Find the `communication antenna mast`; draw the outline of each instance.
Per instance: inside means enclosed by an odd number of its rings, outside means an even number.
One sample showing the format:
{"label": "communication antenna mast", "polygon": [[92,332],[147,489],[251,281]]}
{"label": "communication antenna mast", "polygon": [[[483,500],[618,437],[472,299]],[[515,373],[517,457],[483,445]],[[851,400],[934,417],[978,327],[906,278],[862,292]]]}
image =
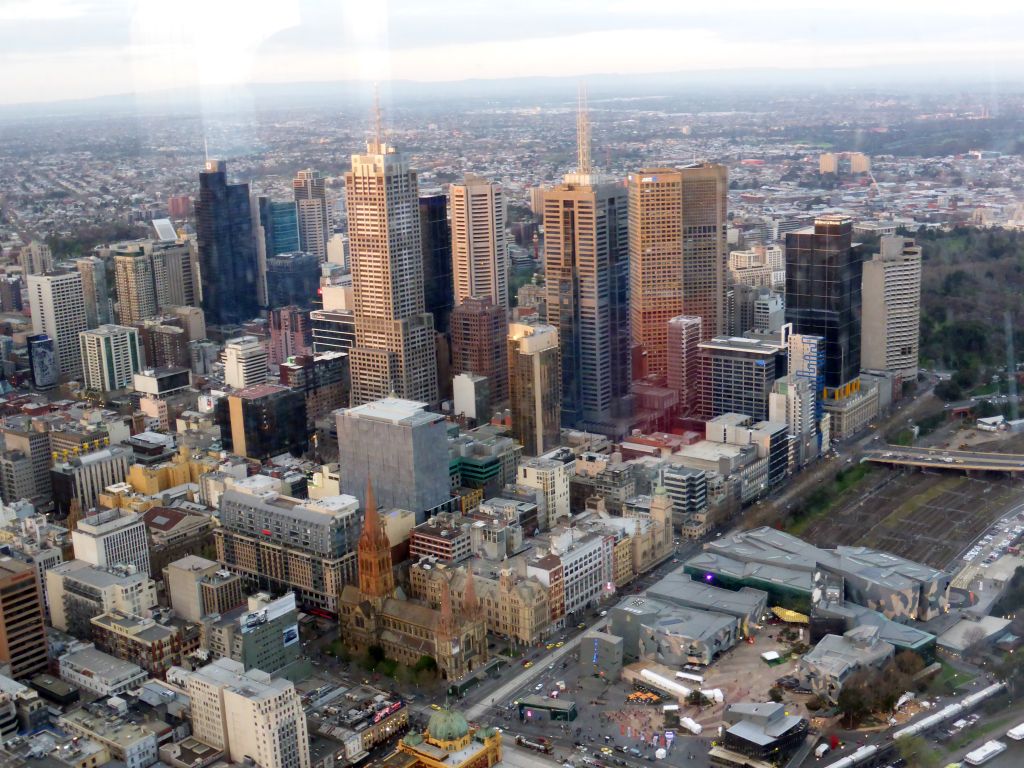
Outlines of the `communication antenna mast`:
{"label": "communication antenna mast", "polygon": [[587,102],[587,91],[585,83],[580,82],[578,96],[577,135],[577,172],[582,175],[592,173],[590,137],[590,131]]}
{"label": "communication antenna mast", "polygon": [[1008,309],[1004,315],[1004,323],[1007,352],[1007,366],[1006,370],[1007,382],[1007,393],[1010,409],[1010,419],[1016,421],[1019,417],[1018,394],[1016,371],[1016,364],[1014,348],[1012,314]]}
{"label": "communication antenna mast", "polygon": [[379,153],[383,151],[383,138],[382,115],[380,104],[379,91],[379,86],[376,82],[374,85],[374,102],[373,106],[374,126],[374,152]]}

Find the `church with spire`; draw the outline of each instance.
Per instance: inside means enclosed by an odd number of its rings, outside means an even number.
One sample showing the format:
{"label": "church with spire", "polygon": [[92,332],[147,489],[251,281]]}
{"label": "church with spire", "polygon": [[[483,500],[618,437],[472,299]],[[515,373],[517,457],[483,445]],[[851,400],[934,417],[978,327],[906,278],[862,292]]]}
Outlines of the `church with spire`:
{"label": "church with spire", "polygon": [[379,647],[387,658],[412,667],[425,655],[433,658],[442,677],[447,680],[458,680],[482,667],[487,659],[486,621],[473,584],[467,584],[462,591],[462,599],[454,602],[450,583],[442,586],[439,608],[408,598],[396,583],[389,541],[375,501],[372,487],[368,483],[363,526],[357,549],[358,584],[344,586],[339,603],[339,622],[342,643],[354,654],[365,654],[371,646]]}

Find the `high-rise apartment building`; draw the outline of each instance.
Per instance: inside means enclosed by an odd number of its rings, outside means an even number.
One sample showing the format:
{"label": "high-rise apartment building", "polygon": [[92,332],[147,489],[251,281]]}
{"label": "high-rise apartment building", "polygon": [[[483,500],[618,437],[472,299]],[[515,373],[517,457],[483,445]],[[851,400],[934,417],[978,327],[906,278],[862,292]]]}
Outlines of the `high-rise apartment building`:
{"label": "high-rise apartment building", "polygon": [[106,510],[81,518],[76,529],[71,532],[76,559],[100,568],[128,565],[134,566],[140,574],[148,574],[150,570],[149,551],[149,541],[145,523],[137,513],[118,510]]}
{"label": "high-rise apartment building", "polygon": [[105,325],[94,329],[83,331],[79,336],[83,369],[83,384],[87,390],[104,393],[132,387],[134,374],[140,371],[143,366],[138,329],[121,325]]}
{"label": "high-rise apartment building", "polygon": [[29,275],[27,279],[33,332],[37,334],[45,333],[53,342],[61,376],[74,380],[82,376],[82,363],[78,335],[88,328],[87,323],[82,277],[79,271],[62,271],[43,274]]}
{"label": "high-rise apartment building", "polygon": [[699,413],[701,394],[701,352],[700,348],[702,319],[694,316],[678,316],[669,320],[667,339],[667,387],[678,393],[678,412],[681,417],[686,418],[695,416]]}
{"label": "high-rise apartment building", "polygon": [[130,325],[153,317],[158,311],[152,261],[149,255],[140,247],[136,247],[130,252],[120,252],[113,257],[117,300],[116,305],[116,313],[119,324]]}
{"label": "high-rise apartment building", "polygon": [[200,176],[200,193],[195,205],[199,268],[202,303],[207,322],[214,325],[238,323],[255,317],[258,312],[258,264],[249,195],[248,184],[227,184],[226,162],[208,159]]}
{"label": "high-rise apartment building", "polygon": [[237,389],[242,389],[263,383],[267,380],[268,356],[265,344],[254,336],[242,336],[230,340],[226,343],[223,354],[225,385]]}
{"label": "high-rise apartment building", "polygon": [[859,373],[861,365],[862,255],[860,245],[852,243],[852,222],[850,218],[838,215],[824,215],[816,218],[813,226],[786,234],[786,319],[795,334],[818,336],[824,338],[824,399],[841,399],[860,390]]}
{"label": "high-rise apartment building", "polygon": [[501,186],[476,176],[467,175],[462,183],[452,184],[449,189],[450,199],[452,251],[454,279],[454,298],[456,306],[469,297],[488,297],[497,305],[508,310],[508,255],[505,232],[505,200]]}
{"label": "high-rise apartment building", "polygon": [[309,739],[301,698],[291,682],[257,669],[245,671],[243,663],[223,658],[193,672],[185,673],[185,687],[192,704],[192,733],[200,741],[224,752],[231,762],[240,764],[250,761],[262,768],[310,768]]}
{"label": "high-rise apartment building", "polygon": [[537,456],[557,446],[560,438],[561,386],[558,331],[552,326],[513,323],[509,325],[508,346],[509,388],[513,435],[523,446],[524,455]]}
{"label": "high-rise apartment building", "polygon": [[350,353],[352,404],[372,402],[395,393],[400,397],[433,404],[438,398],[434,318],[424,307],[423,258],[416,172],[410,169],[407,158],[382,142],[380,135],[367,145],[367,154],[352,156],[352,168],[345,177],[354,296],[355,344]]}
{"label": "high-rise apartment building", "polygon": [[49,666],[48,652],[44,620],[44,607],[35,567],[31,564],[21,562],[10,557],[2,557],[0,561],[0,661],[10,665],[10,677],[14,679],[30,678],[47,671]]}
{"label": "high-rise apartment building", "polygon": [[596,173],[590,166],[589,132],[585,110],[581,104],[579,127],[579,161],[577,171],[566,176],[563,183],[545,192],[543,206],[546,323],[558,331],[561,365],[561,425],[575,427],[620,437],[625,426],[616,426],[616,419],[628,415],[631,366],[631,341],[629,307],[628,197],[622,183]]}
{"label": "high-rise apartment building", "polygon": [[293,182],[293,193],[298,215],[299,249],[316,257],[319,263],[327,261],[327,243],[330,233],[330,223],[325,180],[320,171],[309,169],[298,171]]}
{"label": "high-rise apartment building", "polygon": [[279,482],[264,475],[258,475],[232,482],[221,498],[221,524],[213,531],[218,560],[235,572],[241,574],[250,588],[277,592],[294,591],[300,606],[337,613],[338,597],[344,584],[354,582],[357,576],[356,553],[361,521],[356,500],[352,495],[329,496],[316,500],[299,500],[278,493]]}
{"label": "high-rise apartment building", "polygon": [[52,251],[48,245],[42,241],[34,240],[20,249],[20,264],[23,274],[27,275],[42,274],[52,270],[54,266]]}
{"label": "high-rise apartment building", "polygon": [[165,311],[172,307],[183,306],[196,306],[197,300],[193,252],[193,244],[187,240],[151,242],[150,249],[157,306],[159,310]]}
{"label": "high-rise apartment building", "polygon": [[502,403],[508,399],[508,355],[506,347],[508,324],[506,311],[488,298],[470,297],[461,302],[451,313],[450,327],[451,345],[451,374],[471,373],[487,377],[491,403]]}
{"label": "high-rise apartment building", "polygon": [[419,196],[420,222],[423,258],[425,309],[433,315],[435,328],[440,333],[447,333],[449,328],[449,318],[455,303],[454,296],[452,240],[448,217],[447,197],[442,194]]}
{"label": "high-rise apartment building", "polygon": [[725,332],[727,246],[726,241],[727,169],[721,165],[706,163],[683,168],[653,168],[629,175],[630,305],[630,323],[634,342],[642,346],[647,374],[664,375],[667,369],[667,323],[672,318],[680,315],[701,316],[703,341]]}
{"label": "high-rise apartment building", "polygon": [[112,323],[114,319],[111,297],[111,284],[109,260],[103,259],[96,256],[88,256],[75,259],[75,265],[82,278],[87,327],[92,327]]}
{"label": "high-rise apartment building", "polygon": [[442,416],[425,410],[426,403],[388,398],[337,412],[337,429],[339,445],[339,468],[342,491],[358,498],[361,507],[365,507],[367,483],[372,484],[378,501],[383,507],[406,509],[415,513],[418,523],[449,503],[451,497],[448,470],[449,463],[446,422]]}
{"label": "high-rise apartment building", "polygon": [[862,291],[863,311],[861,365],[864,369],[893,371],[902,382],[916,380],[918,368],[922,250],[913,240],[900,236],[882,236],[879,252],[863,263]]}

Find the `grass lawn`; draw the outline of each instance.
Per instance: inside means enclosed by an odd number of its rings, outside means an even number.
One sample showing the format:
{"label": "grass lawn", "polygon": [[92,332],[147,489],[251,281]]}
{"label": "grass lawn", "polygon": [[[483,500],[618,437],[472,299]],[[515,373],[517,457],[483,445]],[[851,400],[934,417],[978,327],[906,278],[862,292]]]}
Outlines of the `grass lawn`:
{"label": "grass lawn", "polygon": [[942,668],[932,681],[932,689],[939,692],[944,692],[947,684],[955,686],[961,685],[974,679],[974,675],[957,669],[940,658],[939,662]]}

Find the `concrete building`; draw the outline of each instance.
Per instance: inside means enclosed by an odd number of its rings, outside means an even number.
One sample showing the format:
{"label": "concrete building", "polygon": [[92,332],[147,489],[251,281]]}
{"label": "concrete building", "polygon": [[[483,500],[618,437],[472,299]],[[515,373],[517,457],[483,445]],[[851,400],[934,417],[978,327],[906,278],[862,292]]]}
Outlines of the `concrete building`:
{"label": "concrete building", "polygon": [[226,343],[223,354],[225,385],[237,389],[244,389],[267,381],[268,359],[266,347],[256,336],[242,336],[230,340]]}
{"label": "concrete building", "polygon": [[745,637],[754,634],[755,628],[761,625],[767,614],[768,608],[768,594],[761,590],[745,587],[737,591],[722,588],[709,583],[705,580],[698,581],[682,571],[676,571],[669,574],[647,589],[646,595],[669,604],[735,616],[740,622],[740,632]]}
{"label": "concrete building", "polygon": [[91,635],[100,650],[140,666],[151,677],[163,680],[171,668],[185,664],[187,657],[199,648],[199,633],[198,628],[154,611],[155,618],[114,611],[90,618]]}
{"label": "concrete building", "polygon": [[646,374],[664,375],[667,370],[667,332],[669,319],[682,315],[702,317],[702,340],[708,340],[725,332],[727,245],[726,241],[727,169],[722,165],[704,164],[682,168],[651,168],[629,175],[630,324],[634,342],[643,348]]}
{"label": "concrete building", "polygon": [[708,505],[708,488],[707,473],[703,470],[691,468],[680,465],[668,465],[662,473],[662,482],[673,504],[673,519],[684,534],[695,526],[703,529],[707,519]]}
{"label": "concrete building", "polygon": [[35,566],[5,556],[0,558],[0,662],[9,665],[11,677],[16,679],[29,678],[46,671],[49,665],[47,643],[44,623],[45,611]]}
{"label": "concrete building", "polygon": [[[320,263],[327,261],[327,242],[330,235],[330,218],[326,190],[325,179],[319,170],[307,169],[298,171],[293,181],[293,194],[297,210],[299,246],[302,251],[315,255]],[[275,306],[272,302],[270,308]]]}
{"label": "concrete building", "polygon": [[190,512],[182,509],[155,505],[141,514],[150,539],[150,575],[155,578],[161,578],[165,567],[170,563],[190,553],[200,549],[209,543],[214,521],[210,515],[199,512]]}
{"label": "concrete building", "polygon": [[880,251],[863,264],[862,299],[863,303],[861,368],[895,372],[901,382],[916,381],[918,369],[922,248],[912,240],[899,236],[883,236],[881,240]]}
{"label": "concrete building", "polygon": [[270,331],[270,338],[268,346],[268,364],[275,369],[291,357],[310,354],[312,347],[312,327],[308,312],[295,305],[282,306],[278,305],[268,313],[268,323]]}
{"label": "concrete building", "polygon": [[530,325],[514,322],[509,326],[508,347],[509,387],[513,437],[523,445],[525,455],[539,455],[557,446],[560,436],[561,393],[560,352],[557,329],[549,325]]}
{"label": "concrete building", "polygon": [[556,329],[560,346],[562,426],[598,432],[616,438],[626,432],[632,404],[630,397],[632,341],[630,331],[628,213],[627,194],[619,180],[595,172],[591,164],[589,122],[585,103],[581,100],[578,122],[577,170],[565,176],[562,183],[544,191],[543,204],[545,296],[545,322]]}
{"label": "concrete building", "polygon": [[80,708],[67,713],[58,718],[57,723],[63,731],[80,739],[87,739],[104,746],[112,759],[124,763],[127,768],[144,768],[158,761],[157,735],[154,730],[103,711]]}
{"label": "concrete building", "polygon": [[82,376],[82,364],[79,337],[80,332],[87,329],[87,322],[82,277],[76,270],[29,275],[27,279],[33,334],[45,334],[52,340],[60,375],[66,379],[77,380]]}
{"label": "concrete building", "polygon": [[377,498],[383,507],[407,509],[414,512],[419,522],[449,503],[450,493],[447,429],[444,417],[426,410],[426,404],[392,397],[336,412],[342,490],[355,496],[362,507],[366,503],[365,492],[368,484],[372,484]]}
{"label": "concrete building", "polygon": [[243,576],[247,584],[258,589],[280,591],[292,590],[303,607],[337,613],[337,596],[344,584],[353,582],[356,577],[355,553],[359,532],[358,502],[352,495],[333,496],[305,502],[278,494],[276,483],[266,476],[255,476],[234,482],[221,498],[221,526],[214,531],[218,562]]}
{"label": "concrete building", "polygon": [[152,259],[140,244],[126,244],[114,252],[113,258],[116,294],[115,314],[120,325],[131,325],[148,319],[158,314],[158,309]]}
{"label": "concrete building", "polygon": [[210,654],[212,659],[229,658],[242,664],[245,670],[258,670],[292,679],[299,675],[303,680],[311,672],[309,663],[301,663],[303,648],[299,641],[298,611],[294,593],[288,593],[275,600],[269,594],[261,592],[249,597],[247,604],[223,613],[209,614],[203,619],[201,647]]}
{"label": "concrete building", "polygon": [[100,569],[80,560],[71,560],[46,570],[45,581],[50,612],[50,623],[56,628],[80,638],[91,638],[91,618],[107,612],[120,611],[127,614],[142,615],[158,605],[155,582],[146,573],[137,571],[134,567]]}
{"label": "concrete building", "polygon": [[185,688],[193,706],[193,735],[221,751],[235,763],[242,763],[247,757],[262,768],[309,768],[309,742],[301,699],[293,684],[280,678],[274,679],[259,670],[246,671],[242,665],[227,658],[219,658],[214,663],[185,675]]}
{"label": "concrete building", "polygon": [[784,374],[786,364],[785,349],[777,344],[757,339],[720,337],[700,344],[702,371],[702,409],[706,419],[729,413],[746,414],[759,421],[769,417],[769,397],[776,380]]}
{"label": "concrete building", "polygon": [[[487,377],[490,395],[488,406],[503,403],[508,399],[509,381],[507,352],[505,348],[508,331],[507,310],[486,298],[470,296],[462,299],[450,315],[451,356],[450,369],[452,374],[470,373]],[[481,417],[486,418],[489,414],[484,413]]]}
{"label": "concrete building", "polygon": [[461,183],[454,183],[449,186],[449,197],[454,293],[454,302],[457,306],[470,297],[489,298],[493,304],[506,311],[509,307],[508,286],[509,265],[505,229],[505,195],[500,185],[469,174]]}
{"label": "concrete building", "polygon": [[171,609],[181,618],[191,622],[199,622],[204,616],[214,613],[224,613],[245,605],[241,575],[227,571],[216,562],[194,555],[188,555],[167,565],[163,570],[163,579]]}
{"label": "concrete building", "polygon": [[149,574],[150,568],[148,538],[144,522],[137,513],[118,510],[107,510],[81,518],[76,529],[71,532],[76,558],[98,568],[128,565],[134,566],[140,573]]}
{"label": "concrete building", "polygon": [[667,329],[667,386],[678,393],[678,414],[684,418],[695,416],[699,411],[701,398],[702,367],[700,345],[702,334],[702,318],[695,316],[679,316],[669,319]]}
{"label": "concrete building", "polygon": [[351,351],[352,403],[359,406],[394,394],[402,398],[434,404],[438,399],[434,318],[425,308],[423,261],[416,172],[412,170],[406,157],[384,143],[379,135],[367,145],[367,154],[352,156],[352,168],[345,177],[354,296],[355,344]]}
{"label": "concrete building", "polygon": [[119,444],[74,456],[54,455],[54,464],[50,473],[54,505],[58,516],[65,517],[69,511],[72,500],[77,500],[83,510],[93,510],[98,504],[99,496],[108,486],[124,482],[135,456],[130,449]]}
{"label": "concrete building", "polygon": [[741,639],[739,618],[732,615],[683,607],[647,597],[629,596],[609,610],[610,622],[610,633],[622,638],[624,657],[655,662],[671,667],[679,668],[687,664],[709,665],[717,656],[736,645]]}
{"label": "concrete building", "polygon": [[24,275],[34,275],[43,274],[53,269],[54,265],[52,251],[46,243],[38,240],[34,240],[20,248],[19,263]]}
{"label": "concrete building", "polygon": [[143,362],[137,329],[120,325],[106,325],[80,333],[79,337],[83,370],[83,383],[86,389],[97,392],[105,393],[132,387],[134,374],[143,369]]}
{"label": "concrete building", "polygon": [[11,456],[14,451],[29,459],[32,481],[30,494],[18,498],[27,498],[38,507],[49,504],[52,498],[52,488],[50,472],[53,462],[50,433],[47,425],[36,419],[9,419],[0,424],[0,430],[6,450],[4,454],[14,464],[19,464],[16,470],[12,468],[12,472],[18,471],[19,477],[18,488],[29,488],[24,476],[25,467],[22,459]]}
{"label": "concrete building", "polygon": [[576,458],[572,451],[566,448],[558,448],[536,458],[528,458],[521,462],[517,474],[516,482],[520,486],[533,489],[538,492],[542,500],[539,504],[538,523],[541,530],[547,530],[552,527],[560,520],[571,516],[570,501],[570,482],[575,472]]}
{"label": "concrete building", "polygon": [[116,696],[141,686],[148,678],[147,672],[140,667],[98,650],[90,643],[73,643],[65,653],[58,660],[60,677],[68,683],[101,697]]}

